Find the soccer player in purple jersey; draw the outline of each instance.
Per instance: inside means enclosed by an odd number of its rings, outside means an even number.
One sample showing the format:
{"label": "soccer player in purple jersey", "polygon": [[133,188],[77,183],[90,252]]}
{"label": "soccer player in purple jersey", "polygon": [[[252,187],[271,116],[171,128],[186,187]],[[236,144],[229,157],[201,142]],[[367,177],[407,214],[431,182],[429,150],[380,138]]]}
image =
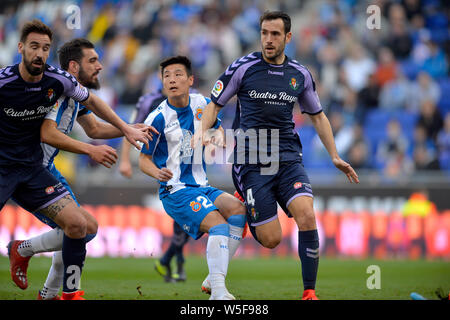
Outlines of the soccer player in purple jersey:
{"label": "soccer player in purple jersey", "polygon": [[[192,144],[196,145],[201,138],[204,144],[209,143],[205,132],[213,126],[217,114],[233,95],[237,95],[238,100],[233,128],[236,132],[235,160],[232,171],[233,181],[238,192],[245,200],[249,228],[256,240],[266,248],[275,248],[282,240],[282,231],[277,215],[277,202],[289,217],[293,217],[298,227],[298,251],[301,263],[304,289],[302,299],[309,300],[317,299],[315,288],[319,259],[319,242],[314,210],[312,188],[302,163],[302,146],[292,119],[294,103],[298,102],[302,112],[308,114],[322,142],[326,148],[335,166],[347,176],[350,182],[359,183],[357,174],[351,166],[340,158],[337,152],[330,123],[322,110],[312,77],[309,71],[295,60],[288,58],[283,51],[292,38],[290,17],[284,12],[265,12],[260,19],[260,31],[262,52],[254,52],[233,62],[217,81],[211,93],[211,101],[203,113],[201,129],[196,132]],[[244,146],[239,140],[244,136]],[[266,148],[261,148],[261,143],[266,144]]]}
{"label": "soccer player in purple jersey", "polygon": [[[41,128],[41,137],[44,156],[43,164],[64,186],[78,205],[80,206],[68,183],[55,166],[54,161],[60,150],[89,155],[96,162],[109,168],[116,162],[117,156],[115,149],[107,145],[94,145],[76,140],[68,136],[72,130],[75,120],[79,123],[90,138],[95,139],[109,139],[123,136],[122,132],[111,124],[98,121],[92,113],[78,102],[66,96],[62,95],[57,101],[52,109],[46,116]],[[33,212],[36,217],[53,229],[20,243],[17,251],[21,256],[30,258],[35,254],[42,252],[50,252],[55,251],[52,258],[52,265],[42,290],[39,291],[38,300],[60,300],[58,293],[62,283],[63,275],[63,266],[61,249],[63,240],[63,232],[55,223],[38,212]],[[67,42],[58,50],[60,66],[74,76],[80,84],[89,89],[100,89],[100,84],[98,76],[103,67],[100,62],[94,46],[88,39],[77,38]],[[82,208],[81,209],[87,221],[86,242],[94,238],[98,227],[95,218]],[[138,127],[147,127],[141,123],[134,126]]]}
{"label": "soccer player in purple jersey", "polygon": [[[132,144],[139,148],[138,140],[147,145],[151,137],[149,133],[129,126],[118,117],[107,104],[83,87],[67,72],[46,64],[50,50],[52,38],[52,30],[38,19],[24,24],[18,46],[22,59],[20,63],[0,70],[0,211],[9,198],[17,199],[25,209],[31,212],[39,211],[60,226],[64,232],[62,250],[62,256],[64,265],[63,300],[81,299],[82,292],[77,288],[81,275],[86,253],[86,239],[87,220],[64,186],[42,165],[43,153],[40,143],[40,128],[44,118],[62,94],[80,102],[122,131]],[[28,286],[27,275],[28,259],[20,255],[17,250],[22,242],[12,240],[8,245],[12,280],[23,290]]]}

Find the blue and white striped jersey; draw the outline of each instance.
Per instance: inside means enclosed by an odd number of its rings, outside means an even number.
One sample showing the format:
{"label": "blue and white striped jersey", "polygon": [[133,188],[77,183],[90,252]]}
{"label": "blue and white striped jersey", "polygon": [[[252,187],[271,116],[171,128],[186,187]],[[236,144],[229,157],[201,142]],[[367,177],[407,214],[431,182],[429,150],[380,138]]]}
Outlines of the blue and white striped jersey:
{"label": "blue and white striped jersey", "polygon": [[[156,128],[159,133],[158,137],[154,137],[153,141],[149,141],[149,149],[144,145],[141,152],[151,156],[154,163],[160,169],[165,167],[171,170],[173,174],[172,179],[167,182],[160,182],[160,199],[169,193],[173,193],[188,186],[191,187],[202,187],[209,186],[206,174],[206,166],[203,157],[203,153],[200,154],[201,160],[191,147],[191,138],[200,125],[201,116],[205,107],[211,101],[200,94],[191,93],[188,106],[181,108],[171,106],[166,98],[154,111],[150,113],[145,121],[145,125],[150,125]],[[216,122],[215,128],[219,127],[221,122],[219,118]]]}
{"label": "blue and white striped jersey", "polygon": [[[45,118],[56,122],[58,130],[67,135],[72,131],[75,120],[80,116],[81,116],[92,112],[78,102],[69,97],[62,95],[56,102],[51,110],[47,114]],[[54,159],[57,155],[59,153],[59,149],[45,143],[41,143],[41,147],[43,151],[44,155],[43,160],[43,165],[50,169],[53,164]]]}

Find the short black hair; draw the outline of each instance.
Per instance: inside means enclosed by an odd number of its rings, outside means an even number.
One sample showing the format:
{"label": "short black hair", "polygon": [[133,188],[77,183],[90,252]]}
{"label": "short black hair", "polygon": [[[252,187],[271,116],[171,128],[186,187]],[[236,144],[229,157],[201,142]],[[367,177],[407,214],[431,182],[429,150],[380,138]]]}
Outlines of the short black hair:
{"label": "short black hair", "polygon": [[25,43],[27,37],[30,33],[47,34],[51,42],[52,36],[53,34],[50,28],[40,20],[36,19],[31,20],[33,21],[29,21],[24,24],[21,30],[20,41],[20,42]]}
{"label": "short black hair", "polygon": [[286,34],[291,31],[291,19],[289,15],[283,12],[279,11],[265,11],[261,17],[260,18],[260,28],[262,25],[263,21],[267,20],[271,20],[282,19],[282,20],[284,24],[284,28],[285,34]]}
{"label": "short black hair", "polygon": [[167,58],[160,63],[161,70],[161,74],[163,74],[165,68],[170,65],[176,64],[180,64],[184,65],[188,76],[192,76],[192,72],[191,61],[185,56],[175,56]]}
{"label": "short black hair", "polygon": [[73,60],[80,64],[83,57],[83,53],[82,51],[84,48],[93,49],[95,48],[94,44],[88,40],[84,38],[77,38],[65,43],[58,51],[59,62],[62,69],[67,70],[69,66],[69,62]]}

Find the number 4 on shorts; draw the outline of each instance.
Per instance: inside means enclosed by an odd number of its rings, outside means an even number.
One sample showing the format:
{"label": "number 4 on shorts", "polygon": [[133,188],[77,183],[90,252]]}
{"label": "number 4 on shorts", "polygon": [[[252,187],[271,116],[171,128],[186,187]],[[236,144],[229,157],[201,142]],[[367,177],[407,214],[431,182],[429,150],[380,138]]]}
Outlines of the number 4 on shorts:
{"label": "number 4 on shorts", "polygon": [[247,190],[247,204],[251,206],[254,206],[255,204],[255,199],[253,197],[252,190],[251,188]]}

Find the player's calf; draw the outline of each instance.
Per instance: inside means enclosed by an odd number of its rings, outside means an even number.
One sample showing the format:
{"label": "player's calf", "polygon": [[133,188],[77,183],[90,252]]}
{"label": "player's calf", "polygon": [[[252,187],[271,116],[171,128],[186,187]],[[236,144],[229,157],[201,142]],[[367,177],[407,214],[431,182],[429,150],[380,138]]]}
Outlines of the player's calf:
{"label": "player's calf", "polygon": [[71,294],[77,292],[80,280],[86,254],[86,241],[87,221],[83,214],[82,209],[78,207],[74,201],[70,196],[66,196],[45,208],[42,211],[54,221],[63,228],[64,232],[62,247],[62,257],[64,265],[63,288],[63,294]]}

